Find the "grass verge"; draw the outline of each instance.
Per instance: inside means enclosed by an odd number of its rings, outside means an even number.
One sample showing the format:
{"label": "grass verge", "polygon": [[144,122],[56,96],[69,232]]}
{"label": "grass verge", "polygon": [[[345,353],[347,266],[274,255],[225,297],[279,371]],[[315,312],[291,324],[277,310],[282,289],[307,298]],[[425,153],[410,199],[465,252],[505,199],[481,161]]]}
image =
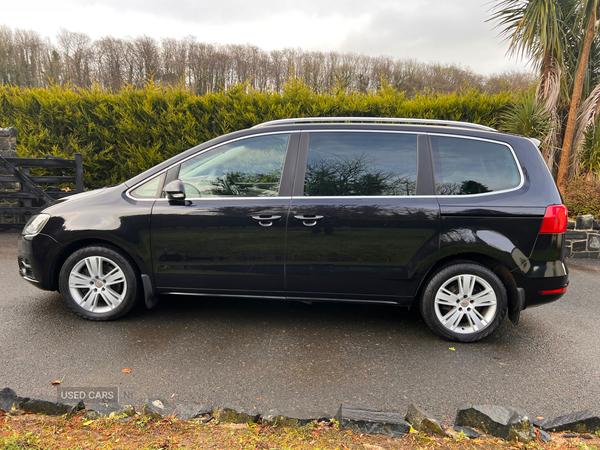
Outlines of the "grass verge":
{"label": "grass verge", "polygon": [[30,414],[0,416],[0,448],[7,450],[36,449],[176,449],[180,448],[193,449],[360,449],[371,450],[404,449],[439,449],[443,450],[474,449],[563,449],[598,450],[600,438],[594,434],[592,440],[584,440],[580,437],[568,439],[559,434],[554,434],[552,444],[532,443],[509,443],[499,439],[485,439],[471,440],[459,435],[449,438],[434,437],[413,433],[401,438],[391,438],[379,435],[374,436],[339,430],[334,423],[311,423],[302,427],[275,427],[265,424],[234,424],[210,422],[205,424],[198,420],[180,421],[174,418],[158,420],[144,416],[103,418],[98,420],[87,420],[81,413],[72,417],[43,416]]}

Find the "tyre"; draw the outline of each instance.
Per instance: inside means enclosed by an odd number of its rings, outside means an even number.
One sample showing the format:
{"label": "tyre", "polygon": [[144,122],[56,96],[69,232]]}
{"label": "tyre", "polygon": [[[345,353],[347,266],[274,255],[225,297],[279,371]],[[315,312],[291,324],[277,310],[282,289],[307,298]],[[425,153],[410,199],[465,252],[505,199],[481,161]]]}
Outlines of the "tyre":
{"label": "tyre", "polygon": [[127,313],[137,302],[141,290],[136,270],[128,258],[111,248],[103,246],[88,246],[78,250],[68,257],[61,269],[59,279],[60,292],[68,306],[77,314],[87,319],[94,320],[112,320],[120,317]]}
{"label": "tyre", "polygon": [[489,269],[479,264],[463,262],[444,267],[434,274],[429,280],[423,292],[420,306],[422,318],[434,332],[445,339],[458,342],[474,342],[489,336],[499,327],[507,312],[507,296],[505,287],[497,276]]}

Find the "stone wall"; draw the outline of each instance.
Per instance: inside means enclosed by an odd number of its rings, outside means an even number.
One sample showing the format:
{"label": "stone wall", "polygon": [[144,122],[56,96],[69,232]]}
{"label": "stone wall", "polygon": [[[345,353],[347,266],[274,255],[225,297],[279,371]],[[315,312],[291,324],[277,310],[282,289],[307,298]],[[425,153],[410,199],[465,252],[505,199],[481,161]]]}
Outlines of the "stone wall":
{"label": "stone wall", "polygon": [[[0,128],[0,156],[7,158],[13,158],[17,157],[17,145],[16,143],[17,129],[13,127],[7,128]],[[0,191],[21,191],[20,183],[4,182],[0,182]],[[21,221],[20,215],[0,215],[0,224],[13,223],[17,223]],[[0,206],[5,207],[17,207],[21,206],[21,202],[18,200],[4,198],[0,197]],[[0,167],[0,175],[9,175],[9,174],[4,167]]]}
{"label": "stone wall", "polygon": [[585,258],[600,259],[600,222],[594,219],[594,215],[584,215],[577,217],[576,221],[569,221],[566,236],[566,256],[573,258]]}

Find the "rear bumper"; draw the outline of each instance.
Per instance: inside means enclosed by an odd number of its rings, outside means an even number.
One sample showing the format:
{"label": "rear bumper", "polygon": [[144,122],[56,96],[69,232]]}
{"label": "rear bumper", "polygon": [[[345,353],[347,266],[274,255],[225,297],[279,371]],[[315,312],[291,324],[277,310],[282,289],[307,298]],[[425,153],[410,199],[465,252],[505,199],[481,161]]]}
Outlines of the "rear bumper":
{"label": "rear bumper", "polygon": [[532,252],[526,263],[517,271],[512,272],[518,287],[523,289],[525,294],[525,308],[546,304],[556,301],[563,297],[569,282],[568,271],[565,261],[565,233],[556,233],[554,234],[539,234]]}
{"label": "rear bumper", "polygon": [[566,294],[569,281],[568,274],[561,277],[543,278],[533,278],[515,277],[518,287],[522,288],[525,292],[525,309],[528,308],[554,302]]}
{"label": "rear bumper", "polygon": [[558,300],[564,296],[569,282],[567,266],[561,261],[556,261],[552,262],[545,262],[536,264],[532,264],[532,269],[525,275],[513,274],[518,287],[523,289],[525,293],[525,308],[541,305],[553,302]]}

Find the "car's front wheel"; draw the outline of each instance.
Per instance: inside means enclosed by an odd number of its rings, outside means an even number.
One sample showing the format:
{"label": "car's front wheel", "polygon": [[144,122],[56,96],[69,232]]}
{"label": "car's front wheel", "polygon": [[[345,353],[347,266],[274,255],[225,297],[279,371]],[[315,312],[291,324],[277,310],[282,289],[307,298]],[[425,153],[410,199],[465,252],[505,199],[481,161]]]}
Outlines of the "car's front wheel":
{"label": "car's front wheel", "polygon": [[506,314],[507,308],[507,296],[505,287],[497,276],[488,268],[478,264],[464,262],[444,267],[432,276],[424,289],[421,301],[421,313],[424,320],[435,333],[448,340],[462,342],[473,342],[487,337],[499,327]]}
{"label": "car's front wheel", "polygon": [[132,263],[122,254],[111,248],[103,246],[88,246],[78,250],[68,257],[61,269],[59,280],[60,291],[68,306],[79,315],[89,320],[110,320],[118,318],[125,314],[133,307],[137,300],[140,292],[137,274]]}

